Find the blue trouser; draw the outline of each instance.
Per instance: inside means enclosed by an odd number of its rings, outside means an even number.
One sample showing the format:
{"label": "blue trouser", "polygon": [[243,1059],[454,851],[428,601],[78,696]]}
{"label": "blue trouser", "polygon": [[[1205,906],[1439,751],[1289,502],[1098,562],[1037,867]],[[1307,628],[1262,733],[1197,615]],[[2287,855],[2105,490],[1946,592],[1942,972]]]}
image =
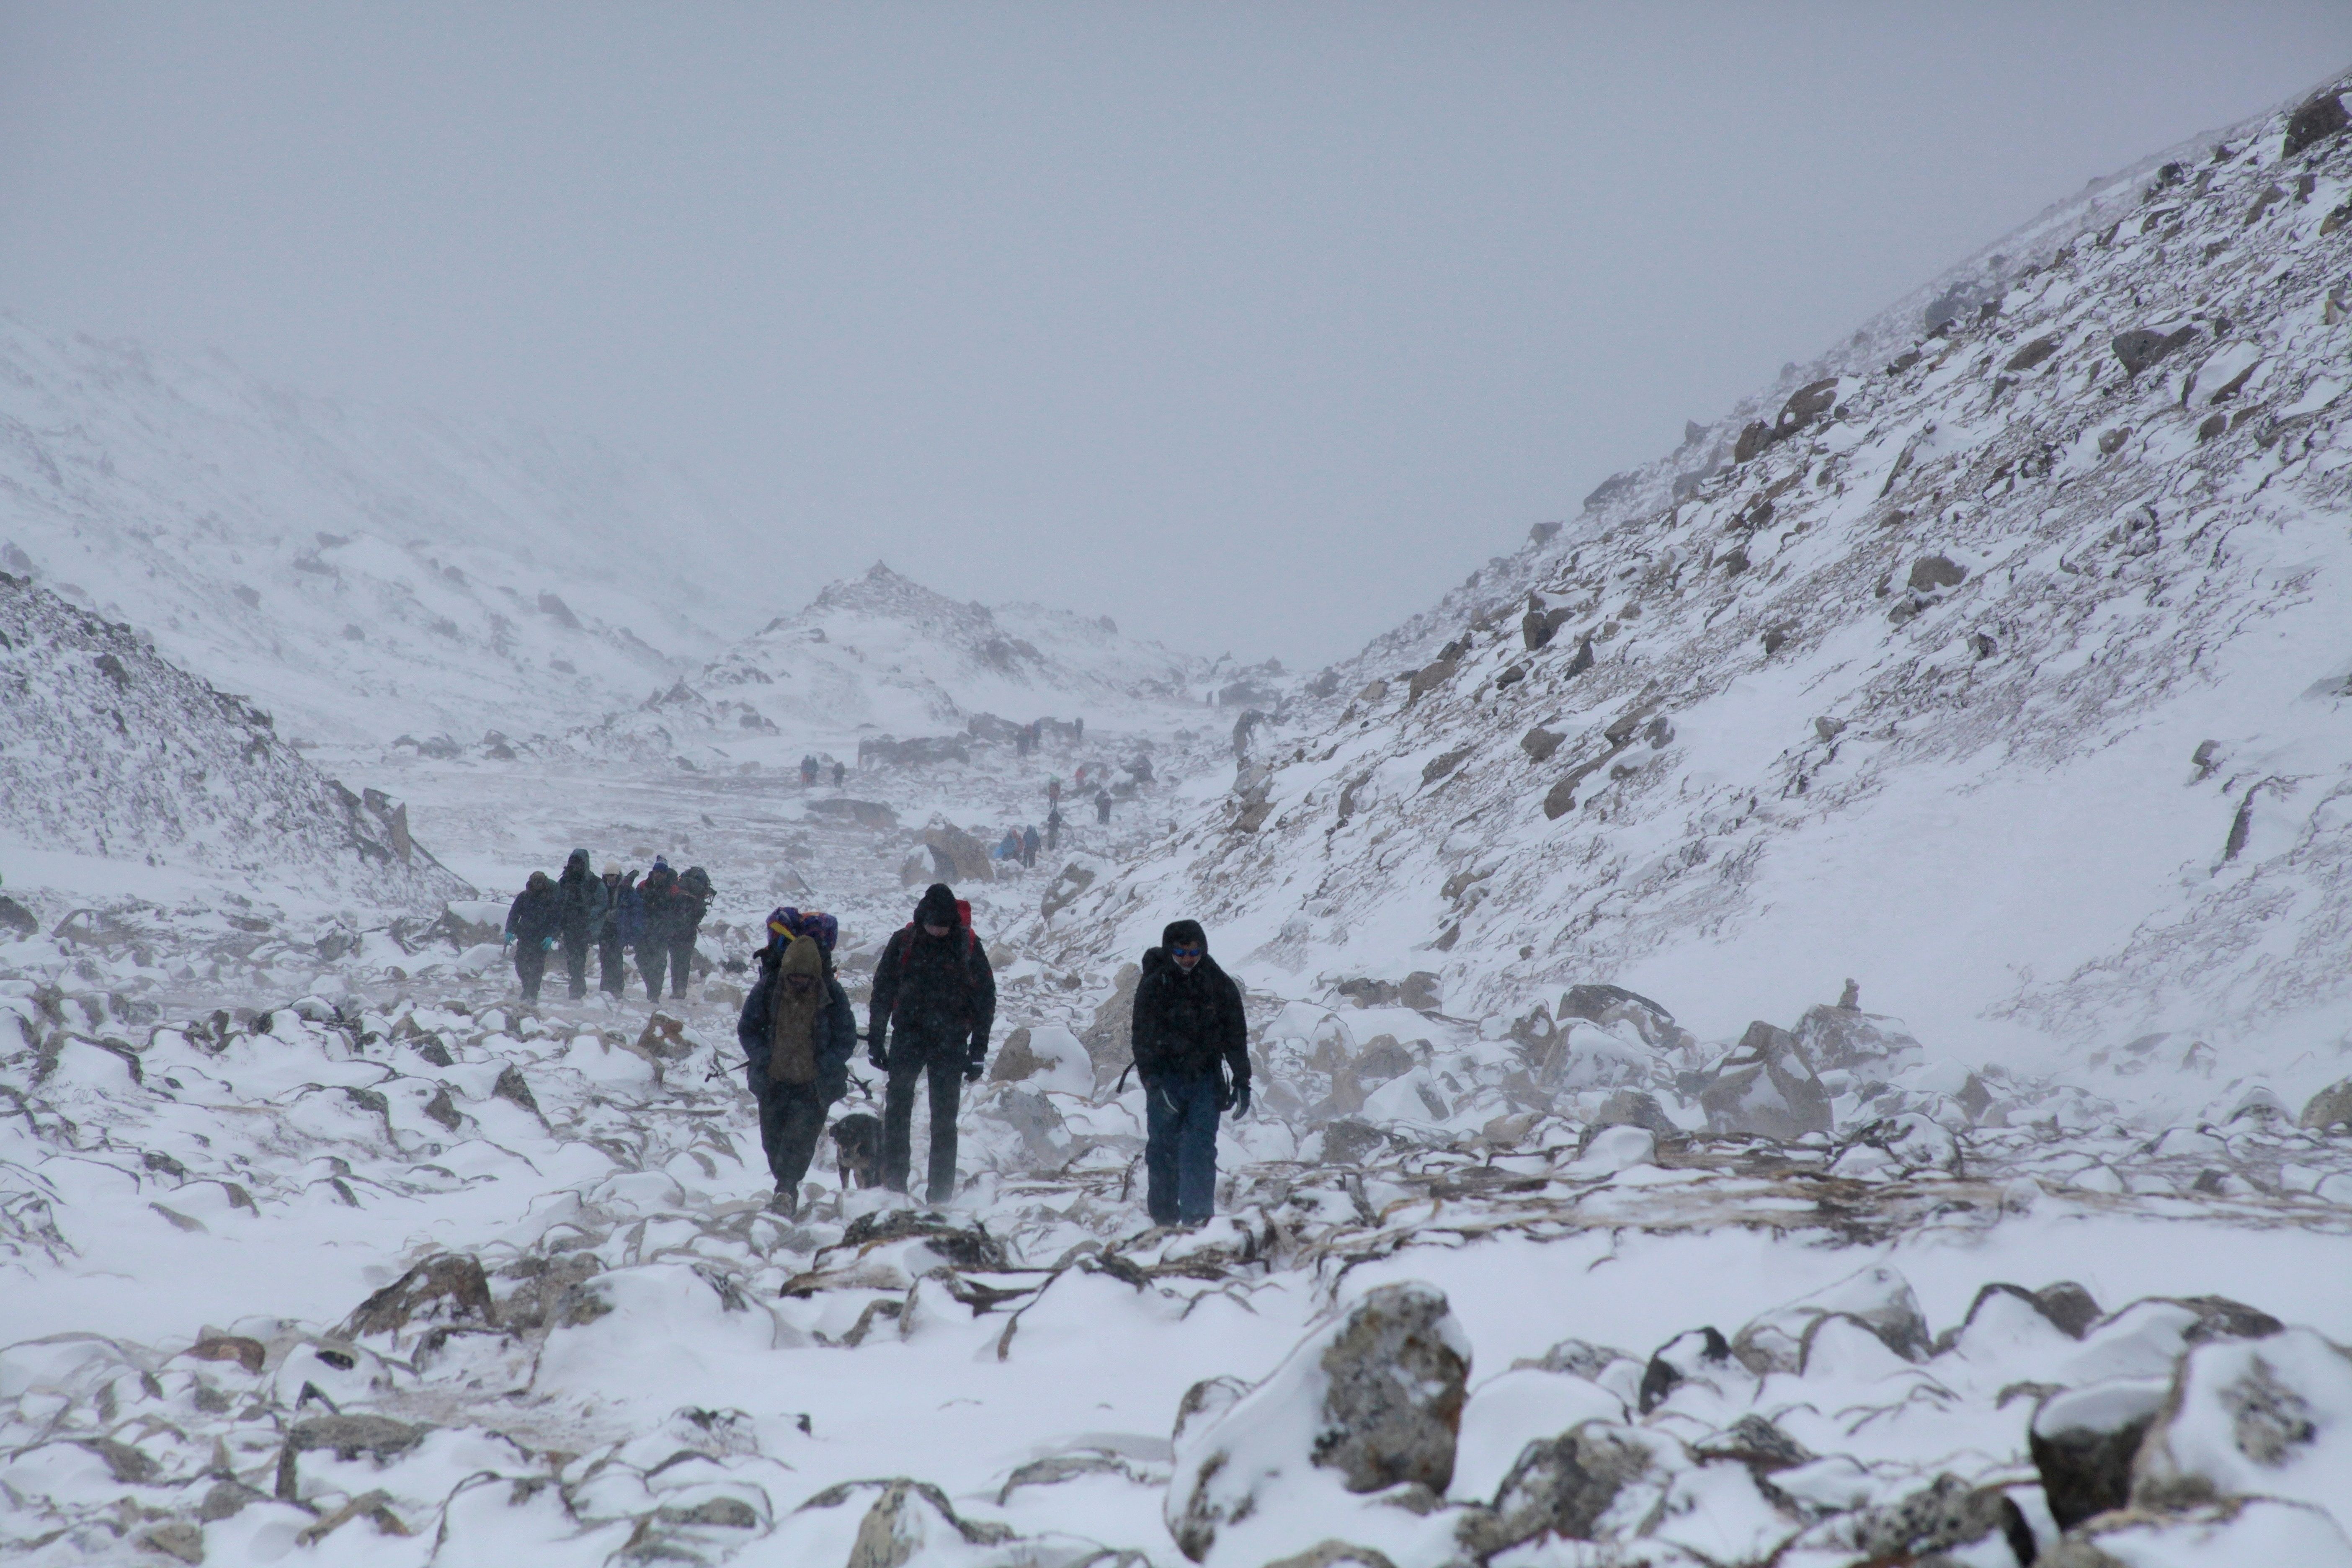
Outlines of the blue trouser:
{"label": "blue trouser", "polygon": [[1213,1214],[1216,1176],[1215,1144],[1223,1088],[1221,1074],[1214,1068],[1202,1074],[1156,1074],[1145,1083],[1147,1111],[1147,1208],[1151,1218],[1158,1224],[1204,1223]]}

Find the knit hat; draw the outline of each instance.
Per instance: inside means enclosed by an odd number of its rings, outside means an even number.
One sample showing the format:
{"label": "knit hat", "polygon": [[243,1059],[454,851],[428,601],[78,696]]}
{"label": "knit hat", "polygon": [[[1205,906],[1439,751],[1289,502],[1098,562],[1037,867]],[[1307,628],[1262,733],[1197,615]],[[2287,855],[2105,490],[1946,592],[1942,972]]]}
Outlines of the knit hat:
{"label": "knit hat", "polygon": [[787,942],[780,962],[780,973],[785,976],[803,974],[821,979],[824,973],[824,958],[817,942],[812,936],[795,935]]}
{"label": "knit hat", "polygon": [[917,922],[923,925],[942,924],[954,928],[961,922],[956,898],[950,887],[945,884],[935,883],[929,886],[919,903],[916,912]]}
{"label": "knit hat", "polygon": [[602,869],[602,875],[608,877],[616,877],[622,874],[622,868],[618,862],[607,860]]}

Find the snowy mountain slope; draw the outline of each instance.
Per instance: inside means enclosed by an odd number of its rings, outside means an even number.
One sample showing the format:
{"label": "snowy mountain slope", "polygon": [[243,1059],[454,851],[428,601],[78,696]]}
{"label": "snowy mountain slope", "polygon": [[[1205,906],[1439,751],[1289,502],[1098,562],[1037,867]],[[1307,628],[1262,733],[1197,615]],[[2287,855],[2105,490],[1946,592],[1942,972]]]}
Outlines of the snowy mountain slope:
{"label": "snowy mountain slope", "polygon": [[28,858],[77,855],[188,870],[215,879],[289,884],[381,906],[434,909],[473,891],[410,839],[404,808],[373,790],[358,795],[323,775],[276,734],[269,716],[170,665],[131,629],[77,608],[25,580],[0,574],[0,832],[16,840],[8,858],[21,889]]}
{"label": "snowy mountain slope", "polygon": [[1489,565],[1441,605],[1313,684],[1325,696],[1162,856],[1089,893],[1054,925],[1056,942],[1130,946],[1180,908],[1227,929],[1226,945],[1298,977],[1442,971],[1450,1012],[1519,1010],[1570,982],[1613,980],[1662,997],[1705,1034],[1729,1035],[1757,1011],[1790,1017],[1852,977],[1932,1039],[1971,1051],[2057,1036],[2116,1041],[2163,1027],[2272,1037],[2283,1052],[2352,1024],[2346,799],[2352,799],[2345,599],[2352,588],[2352,135],[2285,153],[2288,106],[2156,168],[2141,189],[2093,191],[1994,248],[2013,259],[1933,291],[1983,300],[1893,353],[1884,320],[1862,334],[1867,371],[1835,365],[1746,426],[1732,465],[1660,505],[1675,458],[1652,466],[1582,524]]}
{"label": "snowy mountain slope", "polygon": [[170,658],[272,710],[292,736],[359,742],[583,722],[644,696],[758,620],[761,581],[721,552],[729,521],[682,476],[591,441],[349,407],[268,387],[220,362],[174,363],[131,347],[54,338],[0,316],[0,566],[152,633]]}

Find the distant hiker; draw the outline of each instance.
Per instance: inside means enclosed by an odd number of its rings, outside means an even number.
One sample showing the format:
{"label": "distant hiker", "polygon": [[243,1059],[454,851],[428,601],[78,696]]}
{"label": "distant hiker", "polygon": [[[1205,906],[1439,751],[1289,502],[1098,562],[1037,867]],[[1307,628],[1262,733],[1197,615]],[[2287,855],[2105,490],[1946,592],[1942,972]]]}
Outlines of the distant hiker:
{"label": "distant hiker", "polygon": [[1073,742],[1083,742],[1085,721],[1082,715],[1073,719]]}
{"label": "distant hiker", "polygon": [[1021,838],[1021,859],[1024,868],[1034,868],[1042,840],[1034,824],[1024,827]]}
{"label": "distant hiker", "polygon": [[1046,832],[1045,841],[1045,848],[1050,852],[1057,849],[1059,837],[1064,819],[1057,809],[1050,811],[1046,823]]}
{"label": "distant hiker", "polygon": [[1021,726],[1016,731],[1016,757],[1024,758],[1030,754],[1032,744],[1031,733],[1027,726]]}
{"label": "distant hiker", "polygon": [[1108,790],[1098,790],[1095,799],[1098,824],[1108,824],[1110,820],[1112,798]]}
{"label": "distant hiker", "polygon": [[554,882],[542,871],[532,871],[522,892],[512,901],[505,923],[505,939],[514,944],[514,963],[525,1003],[537,1003],[549,952],[555,946],[560,927],[560,910]]}
{"label": "distant hiker", "polygon": [[832,772],[833,786],[837,789],[843,787],[845,773],[845,764],[836,759],[833,764]]}
{"label": "distant hiker", "polygon": [[1022,838],[1018,829],[1008,827],[1004,836],[992,852],[992,858],[1000,861],[1018,861],[1022,853]]}
{"label": "distant hiker", "polygon": [[[671,963],[671,926],[678,911],[679,896],[677,875],[665,858],[657,857],[638,889],[640,906],[633,943],[650,1001],[661,1000],[664,980]],[[682,965],[672,994],[682,995],[687,976]]]}
{"label": "distant hiker", "polygon": [[1060,778],[1056,775],[1049,778],[1046,792],[1049,803],[1049,808],[1057,807],[1062,792],[1062,786]]}
{"label": "distant hiker", "polygon": [[1204,932],[1198,921],[1180,919],[1164,927],[1161,945],[1145,952],[1135,996],[1131,1029],[1133,1062],[1147,1096],[1147,1209],[1156,1224],[1202,1225],[1212,1216],[1215,1184],[1215,1141],[1220,1114],[1228,1109],[1244,1114],[1250,1106],[1250,1066],[1240,989],[1208,955]]}
{"label": "distant hiker", "polygon": [[626,963],[624,950],[631,939],[624,933],[630,913],[637,904],[635,872],[625,877],[619,863],[607,860],[600,879],[606,902],[595,933],[599,958],[599,991],[618,997],[626,992]]}
{"label": "distant hiker", "polygon": [[854,1011],[834,972],[832,947],[838,930],[833,916],[785,908],[772,911],[767,922],[769,941],[758,956],[761,973],[738,1018],[738,1038],[747,1058],[747,1081],[759,1108],[761,1143],[775,1184],[770,1210],[788,1216],[797,1211],[800,1191],[831,1105],[845,1097],[856,1035]]}
{"label": "distant hiker", "polygon": [[928,1073],[930,1127],[928,1202],[949,1202],[955,1190],[958,1117],[961,1083],[981,1078],[994,1016],[996,985],[989,962],[970,925],[969,910],[943,882],[927,888],[911,923],[891,936],[876,967],[867,1035],[871,1062],[887,1075],[884,1116],[884,1183],[894,1191],[907,1191],[911,1156],[910,1131],[916,1080]]}
{"label": "distant hiker", "polygon": [[813,753],[806,753],[801,761],[800,769],[802,783],[804,788],[813,787],[815,783],[818,768],[818,762]]}
{"label": "distant hiker", "polygon": [[597,941],[608,906],[605,886],[592,873],[590,854],[585,848],[576,848],[570,854],[556,888],[560,934],[567,968],[570,998],[577,1002],[586,995],[586,963],[589,947]]}

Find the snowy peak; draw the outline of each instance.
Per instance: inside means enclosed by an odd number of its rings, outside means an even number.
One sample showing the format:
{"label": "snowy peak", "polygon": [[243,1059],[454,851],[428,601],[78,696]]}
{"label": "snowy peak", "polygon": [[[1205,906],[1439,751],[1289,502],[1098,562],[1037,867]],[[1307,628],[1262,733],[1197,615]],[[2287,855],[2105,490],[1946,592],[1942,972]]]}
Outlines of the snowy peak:
{"label": "snowy peak", "polygon": [[830,737],[866,728],[910,734],[992,713],[1021,722],[1045,716],[1112,718],[1192,700],[1191,689],[1212,673],[1208,661],[1121,635],[1113,621],[1023,603],[994,606],[955,601],[877,563],[862,576],[828,584],[803,611],[776,620],[712,661],[693,684],[740,729]]}

